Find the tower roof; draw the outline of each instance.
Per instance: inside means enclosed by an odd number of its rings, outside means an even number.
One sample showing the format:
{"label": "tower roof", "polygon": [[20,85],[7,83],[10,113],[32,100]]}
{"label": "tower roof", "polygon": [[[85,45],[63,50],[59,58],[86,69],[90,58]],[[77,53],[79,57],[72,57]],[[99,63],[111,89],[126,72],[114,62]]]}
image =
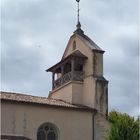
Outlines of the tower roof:
{"label": "tower roof", "polygon": [[78,50],[75,51],[71,54],[67,56],[67,57],[63,59],[59,62],[50,68],[46,70],[47,72],[50,71],[51,71],[51,72],[55,70],[68,61],[73,57],[79,57],[83,59],[87,59],[87,57]]}
{"label": "tower roof", "polygon": [[80,39],[84,41],[92,50],[97,51],[104,53],[104,50],[103,50],[92,40],[86,35],[83,33],[82,34],[76,33]]}
{"label": "tower roof", "polygon": [[81,24],[79,18],[79,14],[80,10],[79,5],[80,0],[76,0],[78,5],[78,11],[77,9],[78,15],[77,13],[78,21],[76,26],[76,30],[74,31],[74,35],[77,34],[81,40],[83,40],[87,45],[88,46],[93,50],[96,51],[104,53],[104,50],[103,50],[93,41],[86,35],[85,35],[83,30],[81,28]]}

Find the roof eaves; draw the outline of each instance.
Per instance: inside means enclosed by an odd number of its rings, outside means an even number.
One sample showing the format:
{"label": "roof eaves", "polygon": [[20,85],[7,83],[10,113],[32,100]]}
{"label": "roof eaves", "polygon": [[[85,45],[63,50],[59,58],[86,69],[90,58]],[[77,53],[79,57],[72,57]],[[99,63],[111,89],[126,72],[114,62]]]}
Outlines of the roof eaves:
{"label": "roof eaves", "polygon": [[44,97],[40,97],[27,95],[15,93],[3,92],[2,91],[0,95],[1,101],[18,103],[26,104],[39,105],[45,105],[49,107],[61,108],[68,109],[72,109],[79,110],[88,111],[92,112],[96,110],[94,109],[89,107],[78,105],[71,104],[66,102],[62,100],[53,99],[49,98],[51,99]]}
{"label": "roof eaves", "polygon": [[59,62],[48,69],[46,70],[47,72],[55,70],[58,68],[59,68],[60,65],[62,65],[67,62],[73,57],[79,57],[84,59],[88,59],[86,58],[88,57],[83,54],[78,50],[75,51],[69,55],[65,58],[60,61]]}
{"label": "roof eaves", "polygon": [[96,112],[97,110],[92,108],[86,107],[82,106],[84,107],[80,106],[68,106],[64,105],[66,106],[62,105],[48,104],[36,102],[31,102],[21,101],[6,99],[1,99],[1,102],[5,101],[6,102],[16,103],[19,104],[19,103],[24,104],[34,105],[45,106],[52,108],[60,108],[68,110],[68,109],[71,110],[83,111],[90,112]]}
{"label": "roof eaves", "polygon": [[99,50],[93,49],[93,52],[95,52],[103,54],[106,52],[103,50]]}

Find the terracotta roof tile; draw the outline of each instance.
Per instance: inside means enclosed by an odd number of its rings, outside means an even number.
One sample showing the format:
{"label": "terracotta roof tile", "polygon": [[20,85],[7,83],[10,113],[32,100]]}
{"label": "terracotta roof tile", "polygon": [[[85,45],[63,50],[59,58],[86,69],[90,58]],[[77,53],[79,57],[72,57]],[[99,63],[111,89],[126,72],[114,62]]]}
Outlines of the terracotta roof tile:
{"label": "terracotta roof tile", "polygon": [[50,106],[64,107],[71,108],[80,109],[89,110],[93,111],[94,109],[84,106],[76,105],[71,104],[61,100],[55,99],[50,98],[42,97],[35,96],[22,94],[9,92],[1,92],[0,94],[0,98],[1,100],[12,101],[28,103],[38,104],[42,104]]}
{"label": "terracotta roof tile", "polygon": [[86,58],[88,57],[83,54],[78,50],[75,51],[69,55],[65,58],[62,58],[61,62],[60,60],[59,62],[48,69],[46,71],[48,72],[49,71],[53,72],[51,71],[55,70],[60,67],[60,65],[64,64],[65,63],[69,60],[72,59],[70,58],[74,56],[75,57],[79,57],[84,59],[88,59]]}

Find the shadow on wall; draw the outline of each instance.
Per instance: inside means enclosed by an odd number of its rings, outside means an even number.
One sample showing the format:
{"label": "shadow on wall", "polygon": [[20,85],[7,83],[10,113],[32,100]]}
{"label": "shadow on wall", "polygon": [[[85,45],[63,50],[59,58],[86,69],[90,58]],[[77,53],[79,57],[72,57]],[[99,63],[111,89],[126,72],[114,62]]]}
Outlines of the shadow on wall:
{"label": "shadow on wall", "polygon": [[21,136],[17,136],[7,135],[1,135],[1,140],[31,140],[31,139]]}

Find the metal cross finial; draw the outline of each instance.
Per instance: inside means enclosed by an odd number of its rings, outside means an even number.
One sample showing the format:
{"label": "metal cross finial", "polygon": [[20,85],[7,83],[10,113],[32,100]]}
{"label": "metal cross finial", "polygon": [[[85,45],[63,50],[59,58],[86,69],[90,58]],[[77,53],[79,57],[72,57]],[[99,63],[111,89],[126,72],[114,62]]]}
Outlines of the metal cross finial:
{"label": "metal cross finial", "polygon": [[78,4],[78,24],[79,22],[79,11],[80,13],[79,4],[80,0],[76,0]]}
{"label": "metal cross finial", "polygon": [[78,14],[78,22],[76,26],[77,28],[75,32],[74,33],[80,34],[84,34],[84,32],[81,28],[81,26],[79,18],[79,13],[80,9],[79,8],[79,4],[80,0],[76,0],[78,4],[78,12],[77,10]]}

